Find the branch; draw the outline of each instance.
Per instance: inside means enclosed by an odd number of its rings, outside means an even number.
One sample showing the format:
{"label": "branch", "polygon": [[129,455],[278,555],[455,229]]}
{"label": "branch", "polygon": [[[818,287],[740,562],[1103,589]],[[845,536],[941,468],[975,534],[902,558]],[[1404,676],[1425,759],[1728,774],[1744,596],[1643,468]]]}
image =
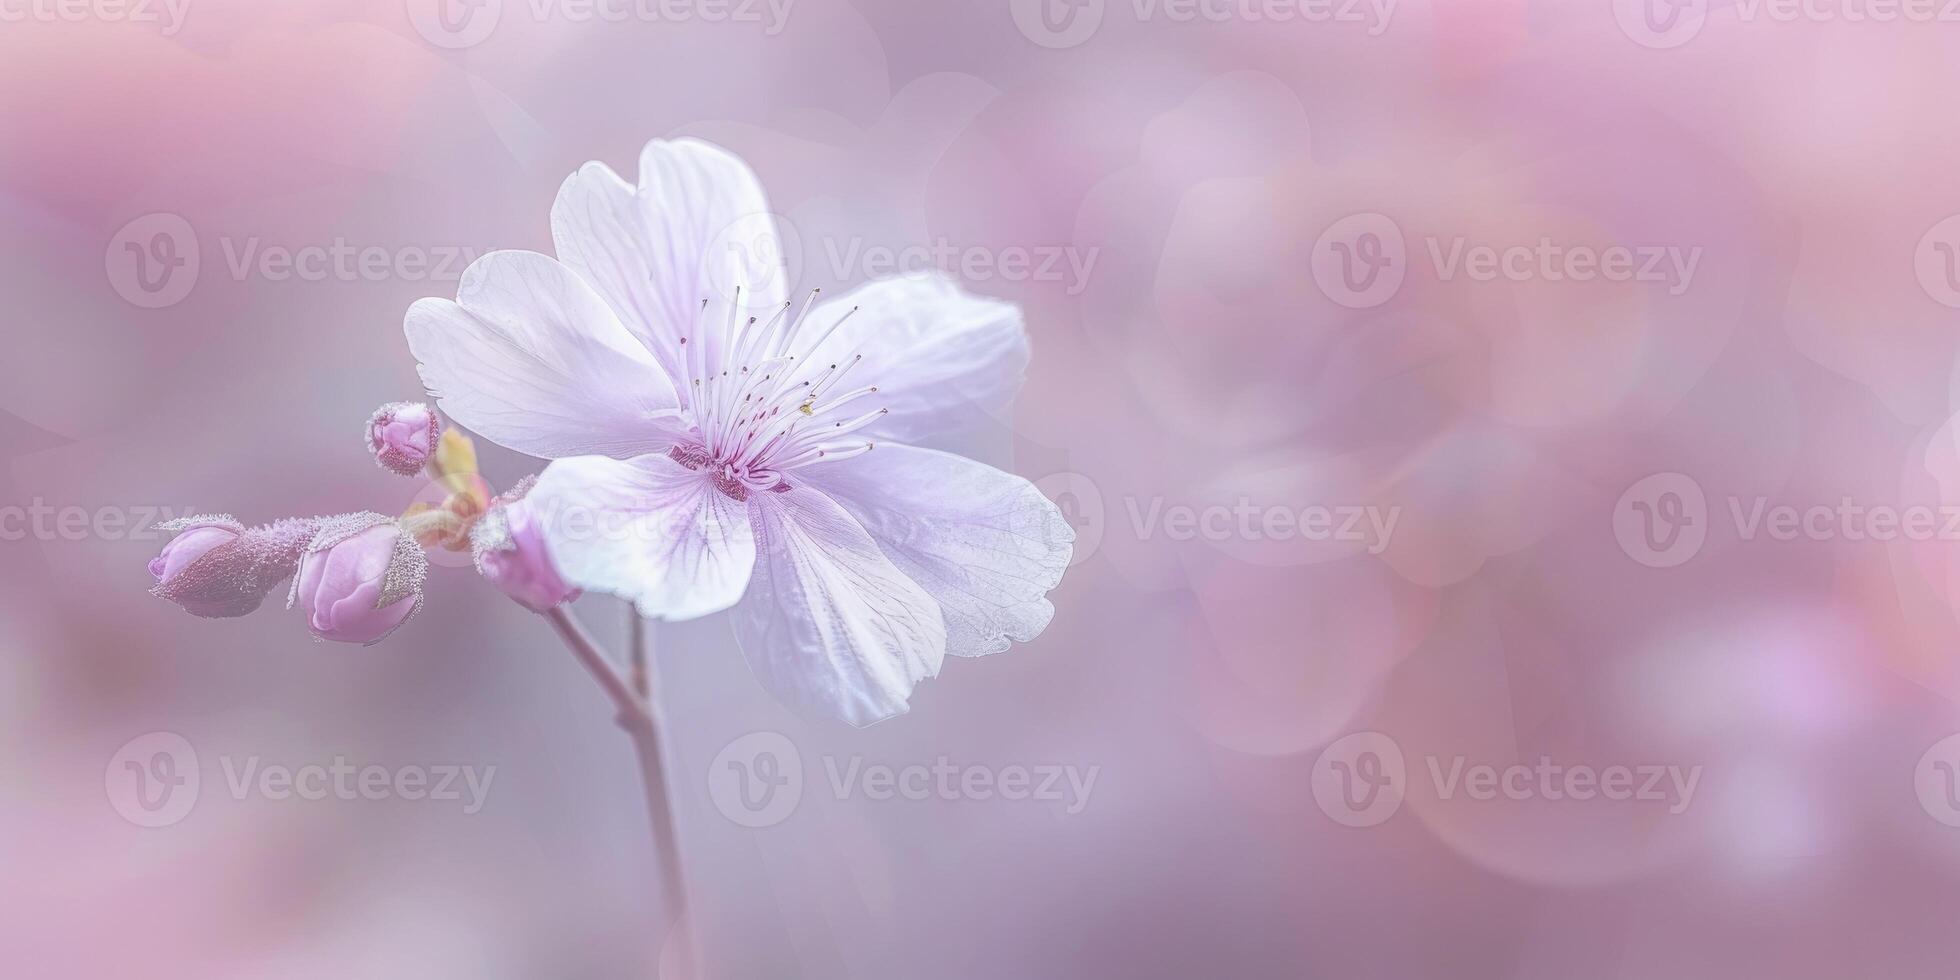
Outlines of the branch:
{"label": "branch", "polygon": [[650,699],[650,679],[648,665],[648,642],[646,621],[630,603],[627,607],[629,619],[629,651],[631,667],[631,687],[642,700]]}
{"label": "branch", "polygon": [[578,660],[597,681],[614,704],[619,723],[630,732],[648,725],[651,717],[647,702],[630,688],[580,624],[561,605],[540,614],[550,623]]}
{"label": "branch", "polygon": [[618,722],[632,738],[639,764],[648,807],[659,878],[661,907],[677,922],[681,921],[685,900],[672,811],[668,801],[659,737],[660,721],[646,692],[649,688],[644,622],[635,613],[632,634],[634,653],[634,681],[630,687],[582,627],[562,605],[542,613],[587,671],[592,674],[614,705]]}

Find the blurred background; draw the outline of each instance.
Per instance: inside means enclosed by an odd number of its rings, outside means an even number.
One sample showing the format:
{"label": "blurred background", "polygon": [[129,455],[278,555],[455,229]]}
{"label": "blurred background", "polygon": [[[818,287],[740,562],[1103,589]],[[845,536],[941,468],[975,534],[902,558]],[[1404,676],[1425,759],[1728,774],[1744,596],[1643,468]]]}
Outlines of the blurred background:
{"label": "blurred background", "polygon": [[[1960,13],[1919,2],[1718,0],[0,0],[0,972],[19,977],[1086,977],[1597,978],[1951,976],[1960,847],[1960,429],[1953,424],[1960,343]],[[400,322],[414,298],[451,295],[469,257],[501,247],[550,251],[548,211],[560,180],[590,158],[630,175],[647,138],[705,137],[746,157],[769,189],[798,289],[932,267],[1024,308],[1035,357],[1016,409],[961,448],[1040,483],[1077,524],[1078,548],[1047,633],[1000,656],[948,663],[902,717],[860,732],[796,716],[753,682],[721,615],[656,630],[690,922],[668,929],[629,743],[547,626],[442,556],[425,613],[377,648],[315,643],[275,598],[246,620],[200,621],[146,594],[157,518],[220,510],[247,520],[409,506],[419,488],[370,464],[357,434],[375,405],[422,395]],[[377,769],[373,791],[284,792],[261,773]],[[759,809],[714,776],[768,763],[778,796]],[[616,651],[627,623],[620,603],[588,596],[576,612]],[[406,770],[471,774],[443,798],[391,789]],[[485,475],[504,488],[541,464],[485,445]]]}

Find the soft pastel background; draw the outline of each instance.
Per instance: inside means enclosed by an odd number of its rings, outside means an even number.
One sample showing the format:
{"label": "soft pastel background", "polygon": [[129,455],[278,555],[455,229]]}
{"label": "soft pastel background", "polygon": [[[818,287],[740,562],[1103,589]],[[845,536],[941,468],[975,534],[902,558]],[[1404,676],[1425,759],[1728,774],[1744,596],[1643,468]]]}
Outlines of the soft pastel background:
{"label": "soft pastel background", "polygon": [[[642,5],[682,19],[593,19],[565,0],[505,0],[494,24],[460,4],[445,35],[435,0],[179,0],[182,23],[123,23],[116,4],[0,4],[0,503],[14,514],[0,575],[0,976],[614,978],[686,974],[659,909],[632,755],[593,688],[540,623],[453,563],[437,570],[427,613],[379,648],[316,644],[277,602],[240,622],[199,621],[144,593],[156,540],[116,527],[18,532],[33,505],[143,519],[153,507],[230,511],[245,519],[407,506],[417,489],[366,462],[356,433],[375,404],[420,394],[399,322],[415,297],[452,294],[458,268],[296,278],[231,264],[249,250],[334,245],[436,255],[550,246],[546,214],[560,179],[590,158],[629,172],[646,138],[697,134],[750,159],[788,227],[800,287],[863,280],[878,249],[942,243],[994,259],[1032,248],[1094,261],[1085,279],[977,269],[967,287],[1023,304],[1036,355],[1016,412],[967,447],[1063,496],[1083,535],[1047,634],[1000,657],[949,663],[903,717],[861,732],[798,718],[760,692],[718,617],[657,633],[694,927],[707,977],[1948,978],[1960,843],[1935,743],[1960,729],[1960,540],[1745,539],[1728,502],[1876,507],[1960,501],[1960,312],[1948,261],[1960,227],[1960,22],[1777,21],[1756,4],[1670,6],[1668,0],[1404,0],[1384,24],[1181,20],[1125,1],[924,0],[800,0],[730,20],[709,4]],[[232,798],[219,760],[496,765],[487,804]],[[1702,766],[1692,803],[1443,799],[1420,759]],[[1053,801],[836,798],[823,763],[926,764],[1099,766],[1079,813]],[[1426,242],[1701,249],[1689,284],[1441,276]],[[1229,535],[1178,541],[1133,514],[1240,501],[1400,508],[1385,549]],[[751,830],[722,817],[707,780],[722,747],[753,730],[789,738],[806,773],[800,806],[778,825]],[[138,828],[111,806],[116,753],[133,736],[179,733],[200,756],[204,791],[180,823]],[[1378,827],[1335,821],[1313,794],[1330,743],[1362,730],[1392,737],[1407,757],[1407,800]],[[1340,306],[1313,275],[1339,219],[1379,213],[1405,237],[1404,282],[1379,306]],[[1705,494],[1700,550],[1671,568],[1628,543],[1629,487],[1660,472]],[[171,304],[133,303],[125,241],[150,242],[173,214],[198,244],[200,267]],[[592,597],[577,609],[616,648],[625,613]],[[538,464],[491,449],[487,472],[504,487]]]}

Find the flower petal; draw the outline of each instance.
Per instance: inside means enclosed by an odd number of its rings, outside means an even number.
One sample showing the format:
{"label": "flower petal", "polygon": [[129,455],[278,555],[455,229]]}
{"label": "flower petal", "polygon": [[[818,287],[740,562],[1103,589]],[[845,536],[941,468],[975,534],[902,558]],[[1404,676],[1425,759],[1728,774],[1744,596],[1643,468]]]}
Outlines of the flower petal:
{"label": "flower petal", "polygon": [[736,284],[742,286],[744,307],[772,308],[782,302],[781,252],[773,219],[759,180],[741,159],[720,148],[694,139],[649,142],[641,153],[639,187],[632,187],[601,162],[588,163],[564,182],[552,210],[553,235],[558,258],[591,283],[676,380],[688,377],[680,338],[693,335],[704,316],[702,302],[710,299],[716,316],[726,319]]}
{"label": "flower petal", "polygon": [[825,328],[856,307],[856,312],[809,357],[809,364],[840,362],[858,353],[865,359],[850,372],[854,380],[879,387],[876,405],[890,409],[886,418],[862,431],[868,435],[909,442],[970,428],[1005,410],[1022,383],[1031,352],[1019,308],[1011,303],[967,294],[944,275],[931,273],[870,282],[842,298],[825,302],[811,311],[811,327]]}
{"label": "flower petal", "polygon": [[530,252],[502,251],[485,255],[465,270],[456,301],[423,299],[410,306],[404,328],[425,386],[451,418],[492,441],[522,453],[549,458],[598,453],[622,457],[663,449],[679,432],[676,391],[645,349],[578,275],[549,257]]}
{"label": "flower petal", "polygon": [[752,589],[736,611],[736,633],[753,670],[765,687],[787,703],[862,726],[903,713],[915,683],[938,673],[946,647],[946,627],[935,602],[882,554],[865,530],[837,503],[816,489],[800,488],[783,493],[758,493],[750,499],[750,511],[755,520],[760,558]]}
{"label": "flower petal", "polygon": [[947,652],[957,656],[978,656],[1005,651],[1011,643],[1029,641],[1044,630],[1055,611],[1045,594],[1059,583],[1070,562],[1075,534],[1059,508],[1026,479],[953,454],[882,442],[871,452],[842,462],[806,467],[797,474],[833,497],[862,525],[892,562],[940,604],[948,633]]}
{"label": "flower petal", "polygon": [[702,616],[734,606],[746,589],[756,557],[756,541],[746,507],[716,490],[708,477],[663,455],[648,455],[625,461],[593,456],[557,460],[547,467],[526,498],[562,578],[575,587],[618,595],[634,601],[642,616],[679,620]]}

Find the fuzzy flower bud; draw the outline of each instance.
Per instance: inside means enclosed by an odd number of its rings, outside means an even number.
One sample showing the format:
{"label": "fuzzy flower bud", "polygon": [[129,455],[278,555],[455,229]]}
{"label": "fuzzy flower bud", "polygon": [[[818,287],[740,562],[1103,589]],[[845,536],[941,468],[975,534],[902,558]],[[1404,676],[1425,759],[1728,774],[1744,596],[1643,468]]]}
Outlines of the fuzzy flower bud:
{"label": "fuzzy flower bud", "polygon": [[151,593],[171,601],[193,614],[204,617],[237,617],[254,611],[273,587],[293,573],[301,548],[312,535],[314,522],[306,520],[285,520],[250,530],[228,515],[205,515],[160,523],[156,529],[177,534],[147,566],[155,581]]}
{"label": "fuzzy flower bud", "polygon": [[306,545],[289,599],[289,606],[297,604],[307,616],[309,629],[319,638],[339,642],[371,644],[382,640],[420,609],[427,561],[421,546],[394,521],[377,514],[363,513],[328,519]]}
{"label": "fuzzy flower bud", "polygon": [[536,480],[528,477],[510,492],[497,498],[488,512],[471,530],[477,568],[483,577],[525,608],[541,613],[576,598],[581,592],[565,583],[548,552],[533,505],[523,499]]}
{"label": "fuzzy flower bud", "polygon": [[413,476],[422,470],[435,450],[440,432],[440,423],[435,413],[427,404],[416,402],[397,402],[381,406],[369,420],[366,432],[367,447],[382,467],[403,476]]}

